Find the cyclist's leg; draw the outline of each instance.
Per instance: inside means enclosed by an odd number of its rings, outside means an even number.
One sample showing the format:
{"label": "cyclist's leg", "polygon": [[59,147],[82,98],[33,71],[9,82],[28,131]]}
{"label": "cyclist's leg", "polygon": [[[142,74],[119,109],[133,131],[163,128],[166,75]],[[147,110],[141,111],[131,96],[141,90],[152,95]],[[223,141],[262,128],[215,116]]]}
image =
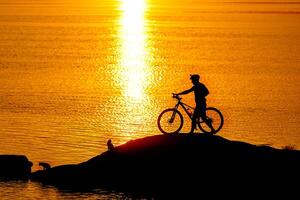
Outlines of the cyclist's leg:
{"label": "cyclist's leg", "polygon": [[197,124],[197,120],[200,116],[200,111],[199,107],[196,106],[196,107],[193,114],[192,119],[191,129],[190,133],[193,134]]}
{"label": "cyclist's leg", "polygon": [[214,133],[215,131],[215,130],[212,125],[212,121],[211,119],[207,119],[206,112],[206,103],[203,103],[200,109],[200,116],[201,118],[207,125],[211,130],[211,133]]}

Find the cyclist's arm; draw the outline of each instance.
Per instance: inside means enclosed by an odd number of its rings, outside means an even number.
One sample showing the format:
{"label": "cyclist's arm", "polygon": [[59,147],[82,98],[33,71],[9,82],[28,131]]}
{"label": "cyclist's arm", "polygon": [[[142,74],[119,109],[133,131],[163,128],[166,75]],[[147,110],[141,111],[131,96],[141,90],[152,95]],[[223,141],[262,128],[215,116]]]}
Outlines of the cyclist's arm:
{"label": "cyclist's arm", "polygon": [[179,93],[176,94],[178,95],[182,95],[187,94],[193,91],[194,91],[194,87],[192,87],[192,88]]}

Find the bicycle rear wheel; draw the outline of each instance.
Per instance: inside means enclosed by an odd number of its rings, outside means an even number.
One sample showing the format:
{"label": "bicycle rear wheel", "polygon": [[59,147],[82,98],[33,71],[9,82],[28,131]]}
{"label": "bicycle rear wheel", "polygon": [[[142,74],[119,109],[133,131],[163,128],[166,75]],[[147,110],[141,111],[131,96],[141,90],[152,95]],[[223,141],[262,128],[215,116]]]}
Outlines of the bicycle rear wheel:
{"label": "bicycle rear wheel", "polygon": [[206,117],[208,118],[205,120],[212,124],[210,125],[213,127],[214,131],[212,131],[212,130],[207,123],[203,122],[205,121],[201,119],[198,123],[198,125],[201,131],[202,131],[205,133],[211,133],[215,134],[220,131],[223,125],[224,121],[224,119],[222,113],[217,109],[212,107],[208,107],[207,109],[206,107]]}
{"label": "bicycle rear wheel", "polygon": [[178,110],[173,108],[170,108],[163,111],[162,112],[159,116],[157,122],[158,127],[160,131],[164,134],[171,134],[178,133],[181,129],[183,125],[183,119],[182,115]]}

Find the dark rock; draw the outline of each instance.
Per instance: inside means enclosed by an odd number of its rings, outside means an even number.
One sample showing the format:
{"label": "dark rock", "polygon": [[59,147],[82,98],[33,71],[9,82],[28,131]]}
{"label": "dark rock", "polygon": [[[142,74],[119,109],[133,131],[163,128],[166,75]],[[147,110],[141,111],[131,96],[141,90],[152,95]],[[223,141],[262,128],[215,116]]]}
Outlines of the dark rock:
{"label": "dark rock", "polygon": [[300,151],[294,150],[281,150],[266,146],[258,146],[242,142],[232,141],[217,136],[202,134],[190,136],[186,134],[179,134],[177,135],[157,135],[131,141],[120,146],[114,147],[114,151],[107,151],[85,162],[75,165],[64,165],[51,168],[47,170],[42,170],[32,173],[31,179],[59,186],[86,187],[94,187],[100,185],[115,188],[123,188],[131,190],[145,191],[155,191],[156,194],[169,194],[168,191],[175,195],[179,190],[181,194],[186,194],[187,190],[189,194],[193,191],[209,192],[211,188],[226,189],[238,188],[242,191],[247,192],[265,190],[269,187],[276,191],[276,188],[284,186],[293,191],[294,184],[292,180],[299,181]]}
{"label": "dark rock", "polygon": [[26,156],[22,155],[0,155],[0,176],[1,180],[21,179],[25,180],[29,179],[31,172],[32,162],[29,161]]}

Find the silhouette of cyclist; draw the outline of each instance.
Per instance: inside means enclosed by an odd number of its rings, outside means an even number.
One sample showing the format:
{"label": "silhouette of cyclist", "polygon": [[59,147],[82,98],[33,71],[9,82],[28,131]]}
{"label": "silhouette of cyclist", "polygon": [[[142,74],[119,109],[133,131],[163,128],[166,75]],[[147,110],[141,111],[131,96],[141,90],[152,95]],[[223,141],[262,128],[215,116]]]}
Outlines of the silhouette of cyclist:
{"label": "silhouette of cyclist", "polygon": [[206,117],[206,98],[205,98],[209,93],[208,89],[207,88],[204,84],[199,82],[200,78],[200,75],[196,74],[194,74],[189,76],[194,86],[191,88],[182,92],[175,94],[176,95],[182,95],[187,94],[191,92],[194,92],[195,97],[195,101],[196,105],[193,116],[192,117],[192,122],[190,134],[193,134],[196,127],[197,120],[200,116],[202,119],[208,126],[211,130],[212,132],[210,133],[214,134],[215,132],[214,128],[212,126],[211,120],[208,120]]}

